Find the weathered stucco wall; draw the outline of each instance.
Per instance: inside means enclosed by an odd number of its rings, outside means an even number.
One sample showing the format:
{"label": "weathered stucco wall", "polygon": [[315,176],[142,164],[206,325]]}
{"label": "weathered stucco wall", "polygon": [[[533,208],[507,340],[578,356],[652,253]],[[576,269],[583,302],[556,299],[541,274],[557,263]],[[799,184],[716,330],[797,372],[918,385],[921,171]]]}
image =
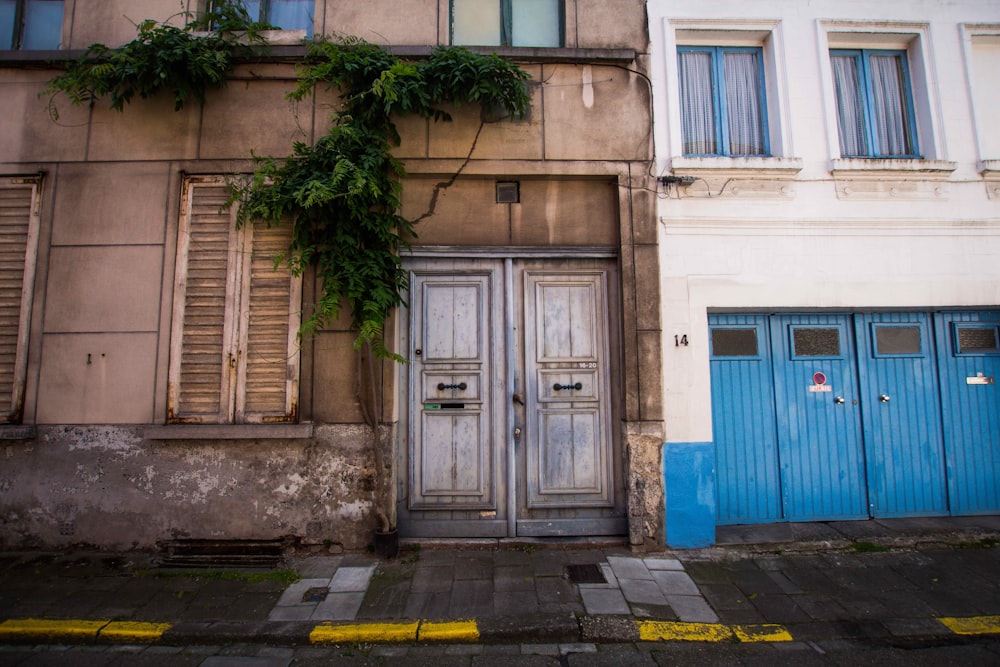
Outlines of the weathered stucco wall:
{"label": "weathered stucco wall", "polygon": [[[375,523],[371,507],[374,474],[357,379],[359,364],[348,309],[324,331],[302,342],[299,417],[316,425],[312,439],[192,441],[143,439],[144,426],[165,424],[177,237],[184,177],[250,171],[250,154],[285,156],[294,141],[310,142],[327,128],[338,97],[326,90],[297,106],[283,97],[295,84],[291,63],[255,63],[238,65],[224,89],[210,92],[206,104],[175,111],[167,96],[133,101],[122,114],[102,104],[77,108],[58,98],[59,121],[52,121],[39,92],[56,71],[10,64],[0,68],[0,117],[17,120],[0,128],[0,173],[42,176],[38,254],[30,325],[24,423],[38,426],[36,439],[0,441],[0,544],[13,548],[88,543],[112,548],[151,547],[158,540],[180,537],[232,539],[286,537],[362,548]],[[566,47],[639,50],[638,63],[586,64],[579,53],[560,62],[523,64],[531,75],[532,113],[524,120],[487,119],[472,106],[455,110],[453,123],[399,119],[402,144],[396,152],[411,175],[404,185],[403,214],[420,220],[417,243],[446,245],[597,246],[618,249],[621,319],[613,323],[620,346],[624,460],[635,544],[662,543],[661,473],[651,467],[662,426],[659,369],[659,291],[655,199],[649,195],[651,146],[650,87],[641,70],[647,43],[643,2],[566,1]],[[344,2],[316,1],[315,33],[356,34],[375,43],[447,44],[449,0]],[[135,23],[146,18],[164,20],[196,5],[196,0],[115,0],[99,3],[67,0],[63,48],[81,49],[94,42],[118,45],[135,37]],[[379,415],[391,425],[398,417],[396,384],[402,371],[392,364],[375,364]],[[521,204],[495,204],[494,183],[505,178],[521,182]],[[304,303],[315,297],[315,280],[306,276]],[[460,171],[448,188],[436,188]]]}
{"label": "weathered stucco wall", "polygon": [[39,427],[36,440],[5,443],[0,471],[0,545],[4,548],[30,548],[88,544],[114,549],[153,548],[158,540],[189,538],[200,539],[275,539],[295,535],[301,545],[329,545],[346,549],[365,548],[375,525],[371,504],[375,481],[370,429],[359,425],[317,426],[313,438],[289,440],[155,441],[143,439],[141,427],[99,426]]}

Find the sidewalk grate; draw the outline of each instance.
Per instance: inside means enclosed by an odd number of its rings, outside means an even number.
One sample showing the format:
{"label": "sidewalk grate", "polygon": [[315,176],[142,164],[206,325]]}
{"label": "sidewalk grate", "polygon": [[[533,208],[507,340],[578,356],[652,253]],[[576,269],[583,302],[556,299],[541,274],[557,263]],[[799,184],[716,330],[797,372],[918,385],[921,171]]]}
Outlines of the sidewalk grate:
{"label": "sidewalk grate", "polygon": [[605,584],[607,581],[601,568],[595,564],[577,564],[566,566],[567,576],[572,583],[581,584]]}
{"label": "sidewalk grate", "polygon": [[329,592],[329,587],[313,587],[305,591],[302,596],[302,603],[315,602],[320,602],[325,601]]}

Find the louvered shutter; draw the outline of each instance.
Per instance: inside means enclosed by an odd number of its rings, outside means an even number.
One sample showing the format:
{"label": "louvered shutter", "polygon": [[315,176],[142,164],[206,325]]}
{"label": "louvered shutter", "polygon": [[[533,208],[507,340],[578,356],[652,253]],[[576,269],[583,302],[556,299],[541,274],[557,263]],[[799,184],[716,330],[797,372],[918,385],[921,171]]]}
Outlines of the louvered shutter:
{"label": "louvered shutter", "polygon": [[226,315],[235,310],[239,302],[238,294],[242,235],[235,229],[232,211],[224,208],[228,193],[223,183],[213,179],[193,179],[186,182],[185,209],[180,222],[174,300],[170,378],[169,421],[188,423],[223,423],[231,421],[233,416],[232,390],[235,371],[235,323]]}
{"label": "louvered shutter", "polygon": [[23,404],[24,385],[27,355],[27,337],[29,328],[35,260],[37,249],[37,223],[36,198],[39,184],[33,179],[7,179],[0,183],[0,424],[20,421]]}
{"label": "louvered shutter", "polygon": [[298,367],[298,349],[297,332],[299,324],[301,301],[301,278],[292,276],[286,265],[275,266],[275,258],[288,249],[291,238],[290,226],[267,227],[260,224],[246,227],[244,231],[249,236],[250,258],[244,270],[245,282],[243,290],[245,301],[240,314],[241,335],[236,410],[238,421],[255,422],[294,421],[297,411]]}
{"label": "louvered shutter", "polygon": [[296,418],[298,371],[297,333],[301,298],[301,280],[292,276],[287,267],[274,268],[274,257],[289,247],[290,231],[286,225],[271,229],[250,225],[236,230],[234,210],[224,208],[229,192],[220,178],[192,177],[186,182],[184,209],[179,229],[169,391],[169,421],[176,423],[208,423],[292,421]]}

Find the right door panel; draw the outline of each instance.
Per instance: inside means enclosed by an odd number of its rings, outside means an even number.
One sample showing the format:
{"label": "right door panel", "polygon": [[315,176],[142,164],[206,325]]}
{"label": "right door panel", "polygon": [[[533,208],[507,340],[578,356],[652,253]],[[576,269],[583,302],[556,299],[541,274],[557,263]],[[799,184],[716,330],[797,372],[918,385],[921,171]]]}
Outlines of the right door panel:
{"label": "right door panel", "polygon": [[869,486],[873,516],[893,517],[947,514],[947,504],[937,376],[933,354],[934,344],[929,315],[922,313],[893,312],[855,315],[856,338],[859,344],[859,371]]}

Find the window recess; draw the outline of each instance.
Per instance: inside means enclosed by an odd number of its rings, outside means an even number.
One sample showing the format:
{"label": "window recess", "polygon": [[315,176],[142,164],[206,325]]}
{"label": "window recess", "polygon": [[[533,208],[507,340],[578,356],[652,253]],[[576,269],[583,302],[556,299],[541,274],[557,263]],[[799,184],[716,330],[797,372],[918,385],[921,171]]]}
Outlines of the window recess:
{"label": "window recess", "polygon": [[682,46],[678,48],[678,68],[683,150],[684,156],[765,157],[770,155],[765,97],[763,58],[762,49],[758,47]]}
{"label": "window recess", "polygon": [[64,0],[0,0],[0,49],[13,50],[54,50],[59,48],[61,42]]}
{"label": "window recess", "polygon": [[861,49],[857,50],[835,49],[830,51],[831,64],[837,109],[840,153],[843,158],[919,158],[915,113],[906,51]]}
{"label": "window recess", "polygon": [[[314,20],[315,0],[244,0],[243,4],[252,20],[269,23],[283,30],[305,30],[307,37],[312,37]],[[214,5],[214,2],[210,2],[210,6]]]}
{"label": "window recess", "polygon": [[451,0],[451,40],[453,45],[480,46],[545,47],[561,47],[564,43],[564,9],[562,0]]}

